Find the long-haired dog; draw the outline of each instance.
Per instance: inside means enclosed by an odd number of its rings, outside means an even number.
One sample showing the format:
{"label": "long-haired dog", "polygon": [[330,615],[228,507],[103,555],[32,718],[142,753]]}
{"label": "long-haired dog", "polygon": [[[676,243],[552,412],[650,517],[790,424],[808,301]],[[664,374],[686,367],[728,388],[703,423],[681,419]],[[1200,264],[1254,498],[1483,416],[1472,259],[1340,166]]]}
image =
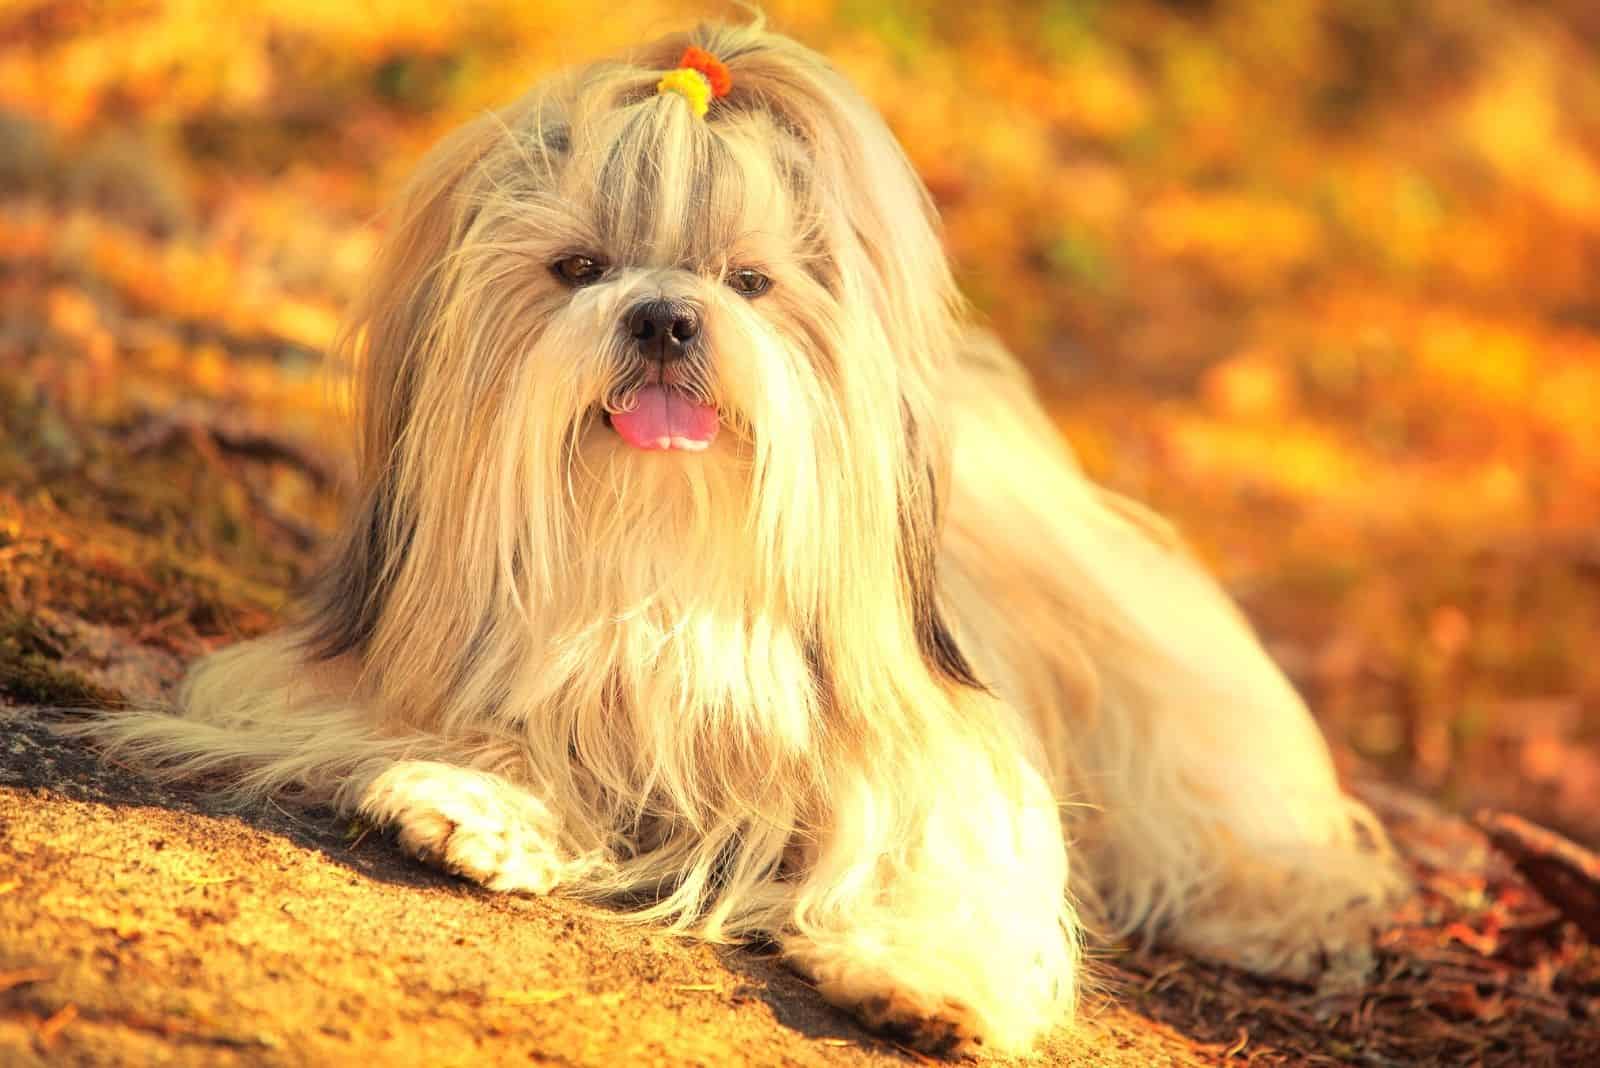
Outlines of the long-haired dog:
{"label": "long-haired dog", "polygon": [[360,487],[337,547],[286,630],[209,656],[186,679],[177,712],[112,713],[90,728],[118,755],[179,774],[221,773],[237,795],[290,794],[392,827],[402,849],[492,889],[630,902],[636,915],[714,940],[764,935],[832,1002],[922,1050],[1021,1049],[1069,1012],[1079,983],[1081,931],[1154,938],[1257,971],[1300,976],[1368,944],[1371,907],[1396,885],[1379,828],[1340,788],[1318,729],[1241,617],[1158,518],[1086,482],[1010,355],[965,322],[927,194],[880,117],[823,58],[758,26],[712,26],[557,76],[443,141],[409,184],[343,346],[357,373]]}

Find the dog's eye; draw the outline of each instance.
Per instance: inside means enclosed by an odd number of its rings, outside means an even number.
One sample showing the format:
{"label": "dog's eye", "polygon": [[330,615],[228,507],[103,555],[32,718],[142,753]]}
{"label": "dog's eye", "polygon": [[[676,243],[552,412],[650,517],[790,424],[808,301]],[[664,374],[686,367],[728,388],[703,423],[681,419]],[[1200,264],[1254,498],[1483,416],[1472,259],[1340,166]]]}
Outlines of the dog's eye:
{"label": "dog's eye", "polygon": [[604,275],[608,265],[591,257],[579,254],[574,254],[562,258],[551,265],[552,272],[564,283],[574,288],[594,283]]}
{"label": "dog's eye", "polygon": [[756,298],[771,288],[771,280],[759,271],[749,268],[739,268],[728,273],[726,282],[736,292],[748,298]]}

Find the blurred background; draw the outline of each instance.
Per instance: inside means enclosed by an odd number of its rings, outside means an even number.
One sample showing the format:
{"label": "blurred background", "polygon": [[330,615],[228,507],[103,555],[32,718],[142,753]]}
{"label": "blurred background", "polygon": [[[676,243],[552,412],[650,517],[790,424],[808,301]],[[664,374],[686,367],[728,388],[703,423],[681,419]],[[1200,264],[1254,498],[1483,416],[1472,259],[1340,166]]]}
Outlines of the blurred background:
{"label": "blurred background", "polygon": [[[830,55],[884,112],[941,205],[962,284],[979,312],[1024,358],[1093,475],[1170,513],[1239,598],[1322,719],[1347,773],[1405,783],[1458,808],[1501,804],[1600,844],[1600,45],[1600,7],[1591,0],[1072,0],[1002,4],[772,0],[769,21]],[[0,697],[62,702],[144,692],[171,680],[183,658],[267,626],[337,512],[343,421],[318,367],[377,236],[372,216],[435,137],[561,64],[606,54],[732,7],[645,2],[221,0],[4,0],[0,5]]]}

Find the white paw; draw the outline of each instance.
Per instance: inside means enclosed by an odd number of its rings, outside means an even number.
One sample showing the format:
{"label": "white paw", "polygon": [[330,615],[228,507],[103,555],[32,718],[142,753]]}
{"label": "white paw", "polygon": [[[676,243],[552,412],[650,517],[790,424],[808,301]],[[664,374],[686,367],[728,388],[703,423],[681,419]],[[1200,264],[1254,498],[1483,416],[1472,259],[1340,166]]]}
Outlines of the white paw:
{"label": "white paw", "polygon": [[853,1014],[865,1027],[916,1051],[937,1056],[959,1056],[985,1050],[1013,1053],[1028,1050],[1042,1032],[1064,1021],[1071,999],[1072,975],[1060,931],[1043,931],[1038,941],[1016,946],[1009,953],[1003,937],[966,942],[961,935],[933,925],[916,942],[885,939],[882,931],[842,931],[820,941],[806,935],[790,935],[783,945],[785,962],[810,980],[826,1001]]}
{"label": "white paw", "polygon": [[957,999],[930,995],[897,983],[887,975],[868,968],[831,967],[811,976],[822,996],[829,1002],[854,1014],[864,1027],[909,1048],[935,1056],[953,1056],[973,1053],[983,1046],[987,1037],[981,1021],[973,1009]]}
{"label": "white paw", "polygon": [[1357,984],[1368,978],[1377,963],[1373,945],[1379,922],[1363,908],[1355,907],[1341,914],[1329,915],[1293,930],[1273,924],[1256,929],[1236,929],[1229,933],[1207,931],[1200,937],[1179,935],[1174,941],[1182,948],[1201,957],[1262,976],[1337,988]]}
{"label": "white paw", "polygon": [[579,865],[557,847],[558,821],[536,797],[493,774],[430,761],[402,761],[385,770],[366,788],[358,807],[359,814],[372,822],[395,827],[400,847],[409,854],[494,890],[544,894],[566,879]]}

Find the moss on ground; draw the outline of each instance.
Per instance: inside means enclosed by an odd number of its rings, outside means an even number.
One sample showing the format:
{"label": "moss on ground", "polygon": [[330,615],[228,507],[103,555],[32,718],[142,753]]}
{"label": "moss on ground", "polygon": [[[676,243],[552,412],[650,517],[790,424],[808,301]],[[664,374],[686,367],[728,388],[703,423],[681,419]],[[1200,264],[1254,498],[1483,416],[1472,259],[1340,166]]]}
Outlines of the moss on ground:
{"label": "moss on ground", "polygon": [[37,619],[13,614],[0,616],[0,698],[19,704],[66,708],[114,708],[123,705],[122,696],[86,680],[80,673],[60,663],[66,651],[62,638]]}

